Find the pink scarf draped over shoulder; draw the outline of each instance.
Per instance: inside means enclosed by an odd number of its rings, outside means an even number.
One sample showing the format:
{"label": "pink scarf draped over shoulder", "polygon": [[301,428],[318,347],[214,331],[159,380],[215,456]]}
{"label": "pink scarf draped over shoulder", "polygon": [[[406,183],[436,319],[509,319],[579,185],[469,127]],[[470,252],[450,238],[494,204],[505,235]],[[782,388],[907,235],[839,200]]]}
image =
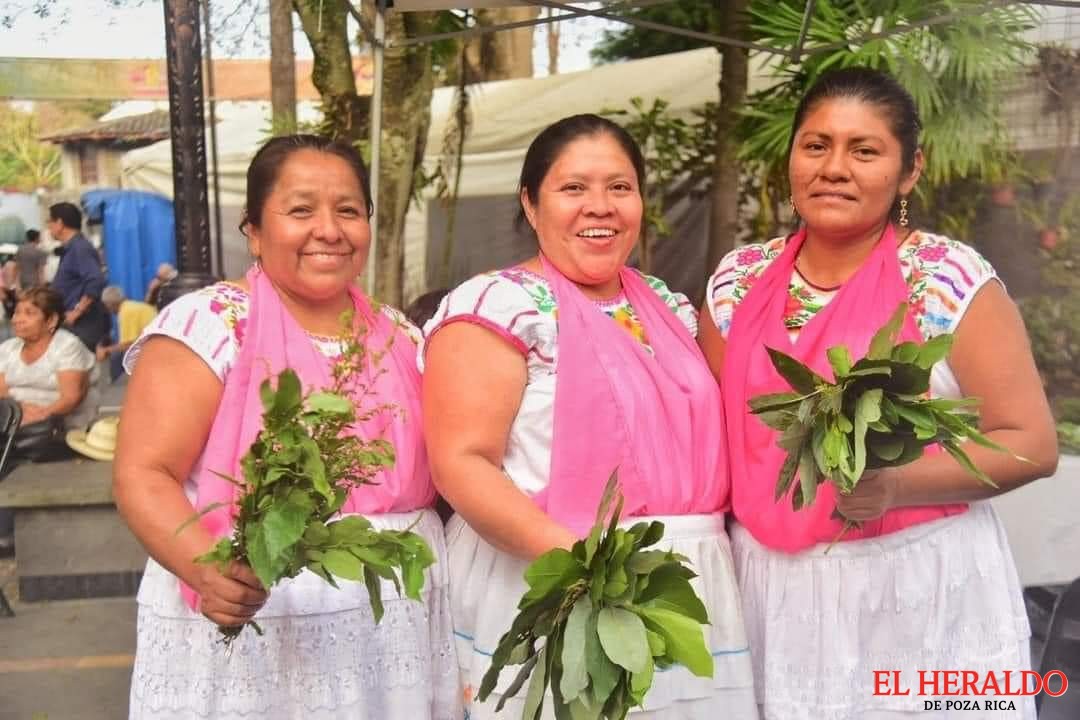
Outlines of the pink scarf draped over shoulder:
{"label": "pink scarf draped over shoulder", "polygon": [[[241,478],[240,460],[262,427],[262,404],[259,389],[262,382],[289,367],[297,373],[305,391],[332,385],[332,359],[324,355],[283,305],[275,288],[264,273],[253,267],[247,274],[249,301],[246,332],[234,363],[224,381],[223,392],[196,475],[196,510],[217,503],[232,504],[238,488],[215,473]],[[428,506],[435,500],[422,433],[420,398],[420,376],[415,364],[415,344],[391,318],[373,307],[356,287],[348,287],[358,319],[368,326],[367,343],[374,351],[389,346],[378,369],[383,371],[374,382],[374,392],[364,399],[365,407],[386,403],[399,409],[394,415],[384,413],[353,430],[362,437],[384,437],[393,444],[396,459],[393,467],[380,473],[376,484],[354,489],[341,512],[370,514],[405,512]],[[199,522],[216,539],[232,532],[232,508],[224,507],[203,515]],[[195,610],[198,596],[188,585],[182,585],[184,600]]]}
{"label": "pink scarf draped over shoulder", "polygon": [[[773,367],[765,349],[771,347],[791,355],[826,378],[834,377],[826,355],[827,348],[846,344],[855,360],[864,357],[874,334],[887,322],[900,303],[909,300],[909,289],[899,264],[894,227],[889,226],[864,263],[831,300],[802,328],[793,342],[783,319],[794,263],[807,234],[804,228],[789,239],[783,252],[768,266],[736,309],[728,336],[722,380],[730,456],[733,513],[762,545],[791,554],[834,539],[840,532],[844,523],[830,518],[836,505],[836,490],[830,482],[820,485],[813,505],[795,512],[791,505],[791,491],[777,502],[773,495],[778,474],[787,454],[777,444],[777,434],[749,412],[748,399],[762,394],[791,391],[789,386]],[[963,512],[966,504],[902,508],[888,511],[877,520],[864,523],[861,530],[849,530],[842,539],[848,541],[888,534],[910,526]],[[909,310],[899,340],[924,342]]]}
{"label": "pink scarf draped over shoulder", "polygon": [[719,389],[694,338],[676,315],[636,271],[624,267],[619,274],[624,293],[644,327],[653,354],[620,327],[542,256],[543,269],[558,304],[557,371],[549,484],[533,500],[552,517],[580,535],[585,535],[593,522],[606,481],[617,467],[625,502],[623,516],[704,514],[722,511],[729,501],[724,426]]}

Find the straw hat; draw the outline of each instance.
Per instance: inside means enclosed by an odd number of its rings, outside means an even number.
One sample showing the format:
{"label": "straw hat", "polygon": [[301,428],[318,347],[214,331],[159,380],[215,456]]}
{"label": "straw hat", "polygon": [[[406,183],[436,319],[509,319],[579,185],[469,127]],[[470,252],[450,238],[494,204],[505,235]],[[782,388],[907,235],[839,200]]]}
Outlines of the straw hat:
{"label": "straw hat", "polygon": [[89,431],[75,430],[69,431],[66,435],[66,442],[74,451],[93,459],[103,461],[109,461],[113,460],[115,450],[119,418],[115,416],[101,418],[92,424]]}

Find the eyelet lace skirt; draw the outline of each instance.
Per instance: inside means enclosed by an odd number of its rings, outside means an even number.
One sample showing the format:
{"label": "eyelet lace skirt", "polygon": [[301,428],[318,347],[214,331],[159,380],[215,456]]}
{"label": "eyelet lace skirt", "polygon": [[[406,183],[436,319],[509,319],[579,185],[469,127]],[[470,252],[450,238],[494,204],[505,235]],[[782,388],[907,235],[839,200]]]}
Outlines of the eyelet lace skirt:
{"label": "eyelet lace skirt", "polygon": [[[973,503],[967,512],[877,538],[838,543],[826,554],[825,543],[795,555],[772,551],[757,542],[743,526],[734,525],[731,536],[753,662],[757,696],[765,720],[933,720],[984,717],[999,720],[1035,720],[1033,699],[1013,698],[1015,710],[924,712],[924,702],[935,697],[920,695],[918,670],[971,670],[986,673],[1013,671],[1013,687],[1020,687],[1019,671],[1030,669],[1030,630],[1017,573],[1001,523],[988,503]],[[874,696],[874,670],[900,670],[902,686],[911,690],[909,696]]]}
{"label": "eyelet lace skirt", "polygon": [[[254,718],[321,720],[461,720],[463,714],[448,600],[447,561],[442,525],[434,512],[425,509],[415,530],[427,540],[438,560],[427,572],[422,604],[399,596],[391,583],[385,581],[381,591],[386,613],[376,626],[364,584],[338,580],[338,590],[308,571],[273,588],[268,602],[255,617],[265,634],[260,636],[247,627],[228,650],[220,644],[218,628],[203,616],[190,610],[181,599],[178,579],[150,559],[138,595],[138,641],[130,695],[130,718],[163,720],[201,718],[229,719]],[[405,529],[417,518],[417,512],[368,517],[378,529]]]}

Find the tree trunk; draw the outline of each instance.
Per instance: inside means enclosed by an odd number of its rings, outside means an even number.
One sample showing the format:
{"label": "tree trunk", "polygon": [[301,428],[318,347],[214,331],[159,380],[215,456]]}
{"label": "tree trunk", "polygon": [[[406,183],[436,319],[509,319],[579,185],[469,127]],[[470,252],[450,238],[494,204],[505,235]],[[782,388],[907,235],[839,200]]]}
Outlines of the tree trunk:
{"label": "tree trunk", "polygon": [[403,306],[404,254],[404,222],[411,198],[416,170],[422,160],[430,121],[430,106],[434,84],[430,44],[424,44],[402,47],[393,41],[430,32],[433,18],[431,13],[392,13],[388,15],[386,24],[388,45],[384,58],[384,84],[382,125],[378,236],[374,295],[382,302],[398,307]]}
{"label": "tree trunk", "polygon": [[321,132],[334,138],[355,144],[366,139],[370,101],[357,95],[355,79],[353,73],[347,25],[348,10],[344,0],[293,0],[293,6],[301,20],[301,25],[313,51],[312,83],[320,93],[323,117]]}
{"label": "tree trunk", "polygon": [[[483,34],[470,41],[466,51],[468,63],[478,73],[480,81],[486,81],[516,78],[529,78],[533,76],[533,63],[532,59],[534,26]],[[481,9],[476,11],[477,24],[489,26],[539,18],[540,6]]]}
{"label": "tree trunk", "polygon": [[[748,53],[746,49],[724,44],[721,48],[721,66],[716,150],[711,193],[707,271],[711,273],[726,253],[734,247],[738,226],[738,211],[741,171],[741,164],[737,158],[738,144],[734,137],[734,129],[738,119],[738,111],[746,97],[748,81]],[[746,33],[746,8],[749,0],[726,0],[723,12],[722,32],[728,37],[743,38]]]}
{"label": "tree trunk", "polygon": [[270,0],[270,61],[272,117],[272,130],[275,135],[289,134],[296,132],[296,80],[293,35],[292,4],[291,0]]}
{"label": "tree trunk", "polygon": [[[551,22],[546,25],[547,35],[548,75],[558,75],[559,61],[561,22]],[[547,11],[549,17],[554,14],[554,9],[549,7]]]}

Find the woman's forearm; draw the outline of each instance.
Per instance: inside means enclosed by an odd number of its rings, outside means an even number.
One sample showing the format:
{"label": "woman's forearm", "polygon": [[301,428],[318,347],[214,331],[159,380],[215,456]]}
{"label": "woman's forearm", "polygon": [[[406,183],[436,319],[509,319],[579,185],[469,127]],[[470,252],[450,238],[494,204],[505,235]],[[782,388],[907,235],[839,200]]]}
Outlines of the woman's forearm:
{"label": "woman's forearm", "polygon": [[198,522],[190,522],[179,534],[177,530],[194,516],[196,511],[176,480],[163,472],[147,469],[139,471],[117,468],[114,473],[114,494],[119,512],[136,537],[156,561],[190,586],[196,587],[198,566],[193,559],[211,548],[215,541]]}
{"label": "woman's forearm", "polygon": [[[969,441],[961,445],[973,463],[992,479],[998,487],[991,487],[973,476],[945,451],[925,455],[914,463],[894,469],[896,489],[894,506],[916,506],[965,502],[989,498],[1019,487],[1033,480],[1053,474],[1057,466],[1057,447],[1019,429],[1000,429],[985,434],[992,440],[1010,451],[1002,452],[979,446]],[[1014,454],[1027,460],[1018,460]]]}
{"label": "woman's forearm", "polygon": [[526,560],[531,560],[556,547],[569,548],[577,538],[571,531],[555,521],[544,512],[499,469],[482,457],[474,455],[457,458],[444,469],[436,470],[437,485],[442,495],[481,537],[500,550]]}

